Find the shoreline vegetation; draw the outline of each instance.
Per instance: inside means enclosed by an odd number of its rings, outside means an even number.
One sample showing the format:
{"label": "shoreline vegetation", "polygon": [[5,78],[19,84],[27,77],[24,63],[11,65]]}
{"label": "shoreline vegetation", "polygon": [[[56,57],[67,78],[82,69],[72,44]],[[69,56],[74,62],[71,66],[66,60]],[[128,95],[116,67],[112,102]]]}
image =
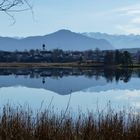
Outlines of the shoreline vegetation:
{"label": "shoreline vegetation", "polygon": [[24,106],[15,106],[13,107],[9,105],[6,105],[1,108],[0,113],[0,139],[5,140],[23,140],[21,139],[30,140],[86,140],[122,140],[120,139],[127,140],[136,140],[140,138],[140,113],[136,112],[136,109],[128,108],[121,111],[114,111],[109,105],[106,111],[97,109],[97,111],[93,112],[87,112],[87,114],[83,114],[81,111],[77,116],[72,117],[72,112],[67,111],[63,111],[58,114],[56,114],[54,110],[48,109],[41,111],[42,110],[34,111],[28,107]]}
{"label": "shoreline vegetation", "polygon": [[82,62],[77,62],[61,63],[48,63],[42,62],[44,63],[40,62],[42,63],[32,63],[28,62],[30,63],[16,62],[0,62],[0,68],[13,68],[11,67],[16,68],[140,68],[140,64],[124,65],[106,65],[103,63]]}
{"label": "shoreline vegetation", "polygon": [[56,68],[59,67],[63,68],[64,67],[68,68],[77,67],[111,67],[115,68],[124,67],[140,67],[140,52],[134,53],[134,54],[127,51],[113,50],[99,50],[98,48],[94,50],[76,51],[66,51],[59,49],[50,50],[46,50],[45,45],[44,43],[42,46],[42,50],[34,50],[16,51],[14,52],[0,51],[0,67],[52,67]]}
{"label": "shoreline vegetation", "polygon": [[81,67],[103,67],[103,64],[99,63],[100,64],[90,63],[81,63],[77,62],[61,63],[44,63],[46,62],[40,63],[21,63],[14,62],[10,63],[0,63],[0,68],[5,67],[17,67],[21,68],[19,67],[28,68],[28,67],[35,68],[66,68]]}

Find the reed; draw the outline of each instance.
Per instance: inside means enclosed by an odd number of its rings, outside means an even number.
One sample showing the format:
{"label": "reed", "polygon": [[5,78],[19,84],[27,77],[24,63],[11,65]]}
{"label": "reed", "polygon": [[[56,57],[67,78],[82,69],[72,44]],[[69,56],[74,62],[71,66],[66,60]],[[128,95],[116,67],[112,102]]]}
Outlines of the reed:
{"label": "reed", "polygon": [[42,111],[36,111],[38,112],[33,111],[29,108],[27,108],[20,106],[16,107],[12,107],[9,105],[5,105],[0,111],[0,139],[3,140],[135,140],[140,139],[140,114],[132,109],[129,109],[129,112],[124,110],[117,112],[110,108],[106,111],[89,112],[86,114],[80,113],[76,116],[71,115],[71,112],[66,112],[68,113],[63,112],[58,115],[53,110],[51,111],[47,109]]}

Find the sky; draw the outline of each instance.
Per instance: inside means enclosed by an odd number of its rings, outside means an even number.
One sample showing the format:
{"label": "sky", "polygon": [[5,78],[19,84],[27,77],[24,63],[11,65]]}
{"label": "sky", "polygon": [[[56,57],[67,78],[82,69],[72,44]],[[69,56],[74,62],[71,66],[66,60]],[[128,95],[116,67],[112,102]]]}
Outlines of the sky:
{"label": "sky", "polygon": [[21,37],[41,35],[45,35],[56,31],[62,29],[66,29],[70,30],[74,32],[99,32],[113,34],[140,34],[140,0],[29,0],[33,8],[33,15],[31,11],[27,11],[15,13],[11,13],[15,18],[16,21],[14,25],[11,17],[0,11],[0,36]]}

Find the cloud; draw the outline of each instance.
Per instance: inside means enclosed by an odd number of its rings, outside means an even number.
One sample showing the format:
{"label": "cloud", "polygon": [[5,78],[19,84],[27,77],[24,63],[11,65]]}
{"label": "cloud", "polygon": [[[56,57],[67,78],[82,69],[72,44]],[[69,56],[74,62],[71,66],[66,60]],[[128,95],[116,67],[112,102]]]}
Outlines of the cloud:
{"label": "cloud", "polygon": [[117,25],[116,28],[126,33],[127,34],[140,34],[140,27],[138,27],[132,26],[128,24],[129,25]]}
{"label": "cloud", "polygon": [[117,25],[115,27],[122,32],[126,33],[127,34],[140,34],[140,4],[139,2],[136,6],[136,4],[131,6],[124,7],[117,9],[114,10],[114,12],[116,12],[120,17],[124,19],[124,22],[122,24],[120,23]]}
{"label": "cloud", "polygon": [[122,15],[132,16],[139,15],[140,13],[140,3],[133,5],[120,8],[114,10],[117,12],[121,14]]}
{"label": "cloud", "polygon": [[140,24],[140,18],[138,17],[134,18],[131,20],[132,25],[133,24]]}

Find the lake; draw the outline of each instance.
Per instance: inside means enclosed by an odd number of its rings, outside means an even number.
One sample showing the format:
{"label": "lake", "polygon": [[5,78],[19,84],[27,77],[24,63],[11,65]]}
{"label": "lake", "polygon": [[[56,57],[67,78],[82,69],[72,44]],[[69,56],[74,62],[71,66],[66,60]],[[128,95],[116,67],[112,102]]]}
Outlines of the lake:
{"label": "lake", "polygon": [[118,109],[125,107],[133,107],[139,110],[140,108],[140,69],[102,69],[98,68],[88,69],[84,68],[80,69],[76,68],[72,69],[68,68],[53,68],[55,69],[47,68],[36,68],[34,69],[30,68],[26,69],[20,68],[5,68],[0,70],[0,107],[8,103],[14,105],[28,105],[34,109],[52,108],[56,110],[56,111],[65,110],[69,101],[69,109],[75,112],[80,110],[83,112],[92,111],[98,108],[103,109],[103,110],[107,108],[107,104],[110,103],[113,108]]}

